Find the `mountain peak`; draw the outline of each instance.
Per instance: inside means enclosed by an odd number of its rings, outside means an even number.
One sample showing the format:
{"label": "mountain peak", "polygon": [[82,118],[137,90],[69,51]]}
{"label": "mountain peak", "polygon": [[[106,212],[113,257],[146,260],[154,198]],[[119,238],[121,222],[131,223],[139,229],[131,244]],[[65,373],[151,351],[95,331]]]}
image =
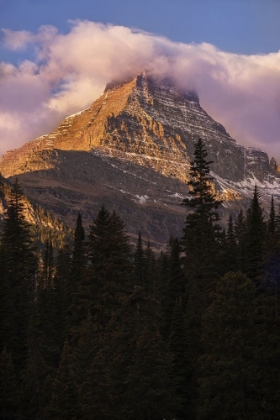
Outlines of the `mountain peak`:
{"label": "mountain peak", "polygon": [[226,203],[241,199],[245,205],[255,184],[266,188],[265,196],[270,197],[272,189],[280,196],[280,181],[277,163],[273,161],[269,164],[267,153],[254,148],[247,148],[236,143],[221,124],[213,120],[200,106],[197,94],[193,92],[183,92],[171,80],[163,79],[158,80],[144,72],[127,80],[115,80],[108,84],[103,95],[94,102],[89,108],[68,117],[52,132],[26,144],[19,149],[7,153],[0,161],[0,172],[6,177],[17,175],[34,200],[54,211],[56,215],[67,215],[69,224],[75,225],[77,211],[82,207],[84,217],[91,223],[98,205],[104,204],[116,210],[125,220],[129,214],[130,231],[142,229],[140,222],[145,223],[147,235],[161,242],[167,240],[169,233],[179,234],[176,230],[184,212],[178,204],[188,192],[187,182],[189,178],[190,162],[193,158],[194,144],[200,138],[204,141],[218,192]]}

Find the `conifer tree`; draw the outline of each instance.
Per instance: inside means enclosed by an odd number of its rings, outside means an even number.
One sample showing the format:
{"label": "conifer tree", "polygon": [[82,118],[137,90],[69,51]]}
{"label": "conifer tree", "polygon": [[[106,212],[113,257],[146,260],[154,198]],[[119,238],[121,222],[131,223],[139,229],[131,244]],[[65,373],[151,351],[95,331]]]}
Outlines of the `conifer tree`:
{"label": "conifer tree", "polygon": [[165,322],[164,329],[164,337],[167,338],[169,337],[171,323],[173,315],[175,305],[180,301],[184,308],[186,303],[185,286],[186,286],[185,281],[186,282],[184,274],[182,267],[181,254],[181,246],[180,242],[178,238],[170,237],[168,246],[169,250],[168,280],[167,281],[166,290],[162,302],[164,313]]}
{"label": "conifer tree", "polygon": [[35,274],[37,266],[37,262],[32,244],[29,226],[25,219],[24,212],[24,199],[22,190],[17,179],[11,190],[7,213],[5,217],[3,229],[1,236],[0,255],[0,259],[2,267],[1,279],[2,303],[5,311],[1,312],[1,321],[0,340],[2,347],[6,346],[7,353],[11,353],[16,369],[22,369],[27,357],[27,335],[29,320],[32,313],[32,309],[34,301],[35,287]]}
{"label": "conifer tree", "polygon": [[54,260],[53,249],[51,240],[47,239],[45,246],[45,251],[43,261],[43,282],[47,285],[51,286],[52,284],[54,273]]}
{"label": "conifer tree", "polygon": [[140,286],[142,286],[145,282],[145,260],[144,249],[141,234],[139,230],[138,238],[135,251],[134,254],[134,277],[135,285]]}
{"label": "conifer tree", "polygon": [[246,264],[245,269],[246,274],[254,281],[259,281],[258,278],[261,272],[261,265],[263,264],[264,252],[264,245],[266,234],[266,226],[264,221],[263,210],[260,204],[260,195],[257,186],[255,186],[254,191],[253,198],[251,202],[250,206],[247,212],[247,227],[245,240]]}
{"label": "conifer tree", "polygon": [[86,270],[85,241],[85,235],[82,220],[81,213],[79,213],[77,219],[74,235],[74,244],[70,266],[69,277],[67,281],[67,308],[69,324],[67,329],[69,330],[74,326],[79,325],[82,319],[86,318],[88,308],[86,305],[86,301],[88,300],[90,292],[87,282],[85,270]]}
{"label": "conifer tree", "polygon": [[[198,358],[202,351],[200,340],[201,326],[202,315],[206,310],[211,300],[210,296],[215,287],[219,274],[220,245],[218,220],[219,216],[217,211],[221,201],[216,199],[215,195],[212,191],[212,187],[213,179],[210,174],[210,167],[211,161],[207,161],[207,153],[203,141],[199,140],[195,145],[194,159],[191,163],[190,174],[191,178],[187,185],[189,185],[191,198],[186,198],[183,202],[191,211],[186,218],[182,241],[182,250],[184,254],[184,268],[186,279],[186,290],[187,302],[186,306],[187,324],[191,339],[188,364],[191,368],[191,377],[190,384],[194,407],[196,402],[197,388],[197,384]],[[194,409],[192,418],[195,419],[196,415]]]}
{"label": "conifer tree", "polygon": [[225,254],[224,269],[224,273],[226,273],[230,271],[237,271],[238,269],[238,261],[237,250],[237,246],[232,217],[230,216],[227,229],[225,245]]}
{"label": "conifer tree", "polygon": [[264,279],[263,277],[265,287],[270,287],[273,292],[275,296],[277,305],[280,297],[279,293],[280,291],[280,231],[277,226],[278,222],[274,206],[274,200],[272,195],[271,203],[270,216],[268,222],[267,237],[265,242],[264,251],[264,263],[263,267],[264,271]]}
{"label": "conifer tree", "polygon": [[65,294],[65,290],[63,282],[58,281],[60,273],[55,273],[51,241],[47,241],[44,257],[42,276],[37,287],[36,299],[32,316],[30,321],[28,335],[28,359],[24,374],[24,397],[25,415],[29,418],[40,419],[45,419],[45,411],[50,402],[52,385],[59,365],[64,343],[66,322]]}
{"label": "conifer tree", "polygon": [[[89,241],[87,247],[87,253],[88,265],[86,269],[86,281],[82,281],[82,287],[77,287],[76,298],[81,304],[84,311],[70,331],[67,351],[65,349],[53,389],[53,395],[50,408],[55,414],[63,402],[69,406],[69,418],[74,415],[75,410],[83,414],[83,419],[91,419],[93,411],[98,419],[114,417],[119,405],[118,400],[122,394],[122,388],[125,382],[124,377],[128,365],[122,361],[124,356],[127,352],[122,332],[123,324],[122,309],[123,303],[132,288],[132,263],[130,247],[124,224],[114,211],[111,215],[103,206],[90,228]],[[71,393],[74,389],[77,394],[71,403]]]}
{"label": "conifer tree", "polygon": [[183,309],[181,300],[178,299],[174,307],[172,321],[170,329],[169,346],[172,358],[172,367],[171,376],[173,385],[175,389],[178,400],[178,403],[175,410],[175,418],[179,420],[186,420],[193,417],[194,405],[194,401],[192,401],[191,388],[190,383],[191,379],[190,356],[189,358],[190,346],[190,339],[184,312]]}
{"label": "conifer tree", "polygon": [[268,223],[268,231],[270,235],[274,235],[274,234],[276,231],[276,216],[274,202],[274,198],[272,195],[271,200],[270,215]]}
{"label": "conifer tree", "polygon": [[[190,189],[189,194],[192,196],[183,200],[183,204],[190,208],[193,211],[187,215],[183,231],[182,246],[186,256],[186,267],[189,277],[198,279],[203,277],[205,283],[204,288],[211,288],[211,283],[216,275],[217,268],[215,263],[218,255],[218,248],[217,233],[220,229],[217,223],[219,217],[217,210],[222,201],[216,199],[215,195],[212,191],[212,184],[213,179],[210,175],[210,167],[211,161],[207,161],[207,154],[203,141],[199,140],[195,145],[194,159],[191,163],[190,175],[191,179],[188,183]],[[198,288],[201,285],[197,284]]]}
{"label": "conifer tree", "polygon": [[231,419],[252,418],[261,420],[278,418],[280,413],[279,394],[279,319],[275,297],[268,287],[260,293],[253,281],[240,272],[235,273],[230,272],[218,283],[214,299],[203,318],[202,342],[206,351],[200,362],[200,388],[199,419]]}
{"label": "conifer tree", "polygon": [[256,318],[254,305],[256,294],[256,289],[252,281],[240,272],[235,273],[230,272],[221,279],[217,286],[215,297],[203,318],[202,343],[204,347],[204,355],[200,360],[200,386],[199,390],[200,396],[198,419],[231,419],[264,418],[259,415],[260,411],[258,394],[259,388],[259,367],[256,355],[258,347],[258,322]]}
{"label": "conifer tree", "polygon": [[94,292],[94,306],[93,313],[95,313],[102,327],[105,327],[109,321],[115,309],[115,305],[119,306],[119,298],[120,294],[125,293],[131,286],[131,272],[132,268],[131,259],[131,248],[129,244],[129,240],[125,230],[125,226],[122,220],[114,211],[112,215],[102,206],[94,222],[90,227],[89,241],[88,246],[88,256],[90,264],[88,270]]}
{"label": "conifer tree", "polygon": [[190,189],[189,193],[192,197],[183,199],[183,204],[194,210],[194,216],[189,221],[194,223],[198,218],[205,219],[214,223],[219,220],[219,216],[217,210],[222,201],[216,199],[215,195],[212,191],[212,186],[213,178],[210,174],[210,165],[213,161],[207,161],[207,152],[204,144],[200,138],[196,144],[195,143],[194,159],[191,163],[190,174],[191,180],[187,183]]}
{"label": "conifer tree", "polygon": [[79,402],[79,392],[77,384],[78,379],[75,371],[76,367],[75,363],[74,350],[69,344],[66,339],[59,368],[52,387],[52,394],[50,403],[46,410],[48,414],[49,418],[61,420],[78,420],[81,415],[81,406]]}

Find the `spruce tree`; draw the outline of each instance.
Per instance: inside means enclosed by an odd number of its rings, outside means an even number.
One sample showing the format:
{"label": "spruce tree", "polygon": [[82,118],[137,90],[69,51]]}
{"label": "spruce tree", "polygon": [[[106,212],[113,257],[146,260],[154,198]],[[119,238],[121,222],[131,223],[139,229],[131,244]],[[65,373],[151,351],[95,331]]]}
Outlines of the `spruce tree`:
{"label": "spruce tree", "polygon": [[85,239],[84,227],[83,227],[81,214],[79,212],[77,219],[74,235],[74,243],[69,275],[67,282],[67,307],[69,325],[68,326],[68,330],[75,326],[79,325],[81,321],[87,316],[88,307],[86,305],[90,292],[87,282],[85,270],[86,270]]}
{"label": "spruce tree", "polygon": [[274,198],[272,195],[271,200],[270,215],[268,223],[268,231],[270,235],[274,235],[274,234],[276,231],[276,215],[274,203]]}
{"label": "spruce tree", "polygon": [[207,310],[203,318],[202,337],[202,342],[204,349],[204,355],[200,359],[200,378],[198,419],[214,418],[218,420],[259,418],[259,399],[258,395],[259,379],[259,365],[256,357],[258,346],[258,322],[255,315],[255,305],[256,289],[254,283],[240,272],[236,273],[230,272],[221,279],[217,286],[216,292],[212,303]]}
{"label": "spruce tree", "polygon": [[246,225],[246,220],[242,210],[240,210],[237,220],[234,226],[234,231],[237,247],[237,266],[238,270],[244,273],[245,273],[246,261],[246,252],[245,248],[246,231],[247,226]]}
{"label": "spruce tree", "polygon": [[192,196],[183,200],[183,205],[187,206],[192,211],[186,216],[185,226],[183,230],[182,249],[186,256],[185,263],[187,274],[192,282],[196,277],[197,288],[201,288],[199,283],[202,278],[204,283],[203,287],[207,294],[206,289],[211,290],[211,284],[217,275],[217,258],[219,254],[218,249],[217,233],[220,228],[218,224],[219,216],[217,210],[222,201],[216,199],[215,195],[212,191],[212,185],[213,179],[210,175],[210,167],[211,161],[207,161],[207,152],[202,141],[200,139],[195,145],[194,159],[191,163],[190,175],[191,179],[188,183],[190,189],[189,194]]}
{"label": "spruce tree", "polygon": [[37,263],[30,233],[30,228],[24,216],[24,198],[22,190],[17,179],[11,190],[7,213],[4,220],[3,230],[1,236],[0,255],[0,259],[2,271],[1,276],[2,304],[6,311],[1,311],[1,322],[0,339],[1,345],[6,347],[7,352],[11,353],[16,369],[22,369],[27,357],[27,335],[29,320],[32,313],[32,308],[34,303],[35,289],[35,275],[37,267]]}
{"label": "spruce tree", "polygon": [[170,327],[172,320],[174,309],[176,304],[180,301],[185,309],[186,299],[185,290],[186,282],[184,274],[182,267],[181,254],[181,247],[180,240],[171,236],[169,240],[168,249],[168,270],[167,268],[168,278],[167,283],[162,303],[164,314],[164,337],[168,339],[170,332]]}
{"label": "spruce tree", "polygon": [[176,395],[178,399],[178,403],[175,410],[175,418],[179,420],[186,420],[190,418],[195,414],[193,413],[194,407],[194,401],[192,401],[191,386],[190,387],[191,380],[190,353],[190,341],[189,332],[187,326],[185,314],[182,305],[181,299],[178,299],[175,304],[173,314],[170,330],[169,343],[169,347],[172,358],[172,366],[171,375],[173,386],[175,389]]}
{"label": "spruce tree", "polygon": [[279,320],[273,294],[267,289],[260,292],[253,281],[240,272],[230,272],[221,279],[217,286],[213,301],[203,318],[202,341],[204,348],[204,356],[200,358],[199,419],[245,419],[252,418],[261,420],[277,419],[280,413],[279,394]]}
{"label": "spruce tree", "polygon": [[259,277],[261,273],[261,267],[263,263],[264,255],[264,245],[266,234],[266,225],[264,221],[263,210],[260,203],[260,195],[257,186],[255,186],[254,191],[253,198],[251,202],[250,206],[247,212],[247,226],[245,240],[245,251],[246,255],[245,264],[245,271],[248,276],[254,281],[259,282]]}
{"label": "spruce tree", "polygon": [[81,416],[81,406],[79,400],[79,392],[77,384],[78,379],[76,375],[76,370],[74,350],[69,344],[66,339],[59,368],[52,387],[52,394],[50,403],[47,408],[46,411],[50,419],[67,420],[78,420]]}
{"label": "spruce tree", "polygon": [[237,246],[232,217],[230,216],[228,223],[227,231],[226,235],[225,248],[224,253],[225,257],[224,264],[224,273],[226,273],[230,271],[237,271],[238,269],[238,263]]}
{"label": "spruce tree", "polygon": [[[211,161],[207,161],[207,152],[204,144],[200,139],[195,145],[194,159],[191,163],[190,174],[191,178],[188,184],[190,188],[189,193],[191,197],[183,200],[183,204],[187,206],[191,211],[186,218],[182,241],[182,250],[184,254],[184,270],[186,278],[186,304],[187,324],[191,339],[188,364],[191,368],[190,377],[190,386],[194,407],[196,403],[197,387],[198,358],[202,351],[200,339],[202,315],[206,310],[211,300],[211,292],[214,290],[219,274],[220,243],[218,222],[219,216],[217,211],[221,203],[212,191],[213,187],[213,179],[210,174],[210,167]],[[196,419],[195,408],[191,417],[191,419]]]}
{"label": "spruce tree", "polygon": [[136,247],[134,254],[134,273],[135,285],[140,286],[142,286],[145,282],[145,257],[143,244],[142,239],[141,232],[139,231]]}

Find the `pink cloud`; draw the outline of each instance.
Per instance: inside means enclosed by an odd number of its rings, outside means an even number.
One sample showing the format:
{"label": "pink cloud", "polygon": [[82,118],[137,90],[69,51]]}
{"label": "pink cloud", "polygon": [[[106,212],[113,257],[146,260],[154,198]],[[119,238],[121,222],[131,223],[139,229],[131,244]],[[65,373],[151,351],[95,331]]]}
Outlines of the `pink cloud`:
{"label": "pink cloud", "polygon": [[[275,155],[280,162],[279,140],[280,126],[280,52],[264,55],[249,56],[232,54],[218,50],[215,46],[206,43],[198,45],[175,43],[165,38],[129,28],[85,21],[74,21],[68,34],[59,34],[53,26],[44,26],[34,34],[24,31],[16,32],[4,30],[6,46],[11,49],[23,49],[27,44],[33,46],[37,58],[35,62],[26,61],[16,66],[6,63],[0,63],[0,152],[19,146],[25,142],[53,129],[64,117],[87,107],[101,94],[107,82],[116,79],[121,80],[135,75],[144,70],[159,78],[170,77],[178,87],[185,90],[196,89],[202,105],[210,115],[225,126],[227,130],[239,143],[263,148],[271,155]],[[14,118],[15,124],[10,123]]]}

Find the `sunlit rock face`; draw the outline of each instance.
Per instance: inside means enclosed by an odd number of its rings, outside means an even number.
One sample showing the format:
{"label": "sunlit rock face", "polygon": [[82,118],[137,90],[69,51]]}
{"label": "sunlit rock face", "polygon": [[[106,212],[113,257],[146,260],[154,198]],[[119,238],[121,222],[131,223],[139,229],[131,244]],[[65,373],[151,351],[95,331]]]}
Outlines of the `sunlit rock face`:
{"label": "sunlit rock face", "polygon": [[111,83],[107,85],[103,95],[88,108],[67,118],[51,133],[28,143],[16,150],[5,153],[0,163],[0,171],[5,178],[18,175],[27,193],[41,204],[73,225],[78,211],[82,210],[87,223],[91,223],[101,203],[119,212],[127,224],[129,232],[136,237],[140,228],[145,236],[159,246],[166,241],[170,233],[180,236],[185,213],[180,203],[188,191],[186,183],[189,179],[189,168],[193,155],[195,142],[200,138],[205,142],[218,194],[225,200],[221,215],[225,220],[231,211],[235,215],[240,207],[246,208],[256,183],[263,192],[264,205],[268,206],[271,194],[280,199],[278,164],[269,162],[267,153],[255,148],[245,148],[232,139],[223,126],[215,121],[201,108],[197,95],[193,92],[181,92],[167,81],[158,82],[142,74],[122,84]]}

